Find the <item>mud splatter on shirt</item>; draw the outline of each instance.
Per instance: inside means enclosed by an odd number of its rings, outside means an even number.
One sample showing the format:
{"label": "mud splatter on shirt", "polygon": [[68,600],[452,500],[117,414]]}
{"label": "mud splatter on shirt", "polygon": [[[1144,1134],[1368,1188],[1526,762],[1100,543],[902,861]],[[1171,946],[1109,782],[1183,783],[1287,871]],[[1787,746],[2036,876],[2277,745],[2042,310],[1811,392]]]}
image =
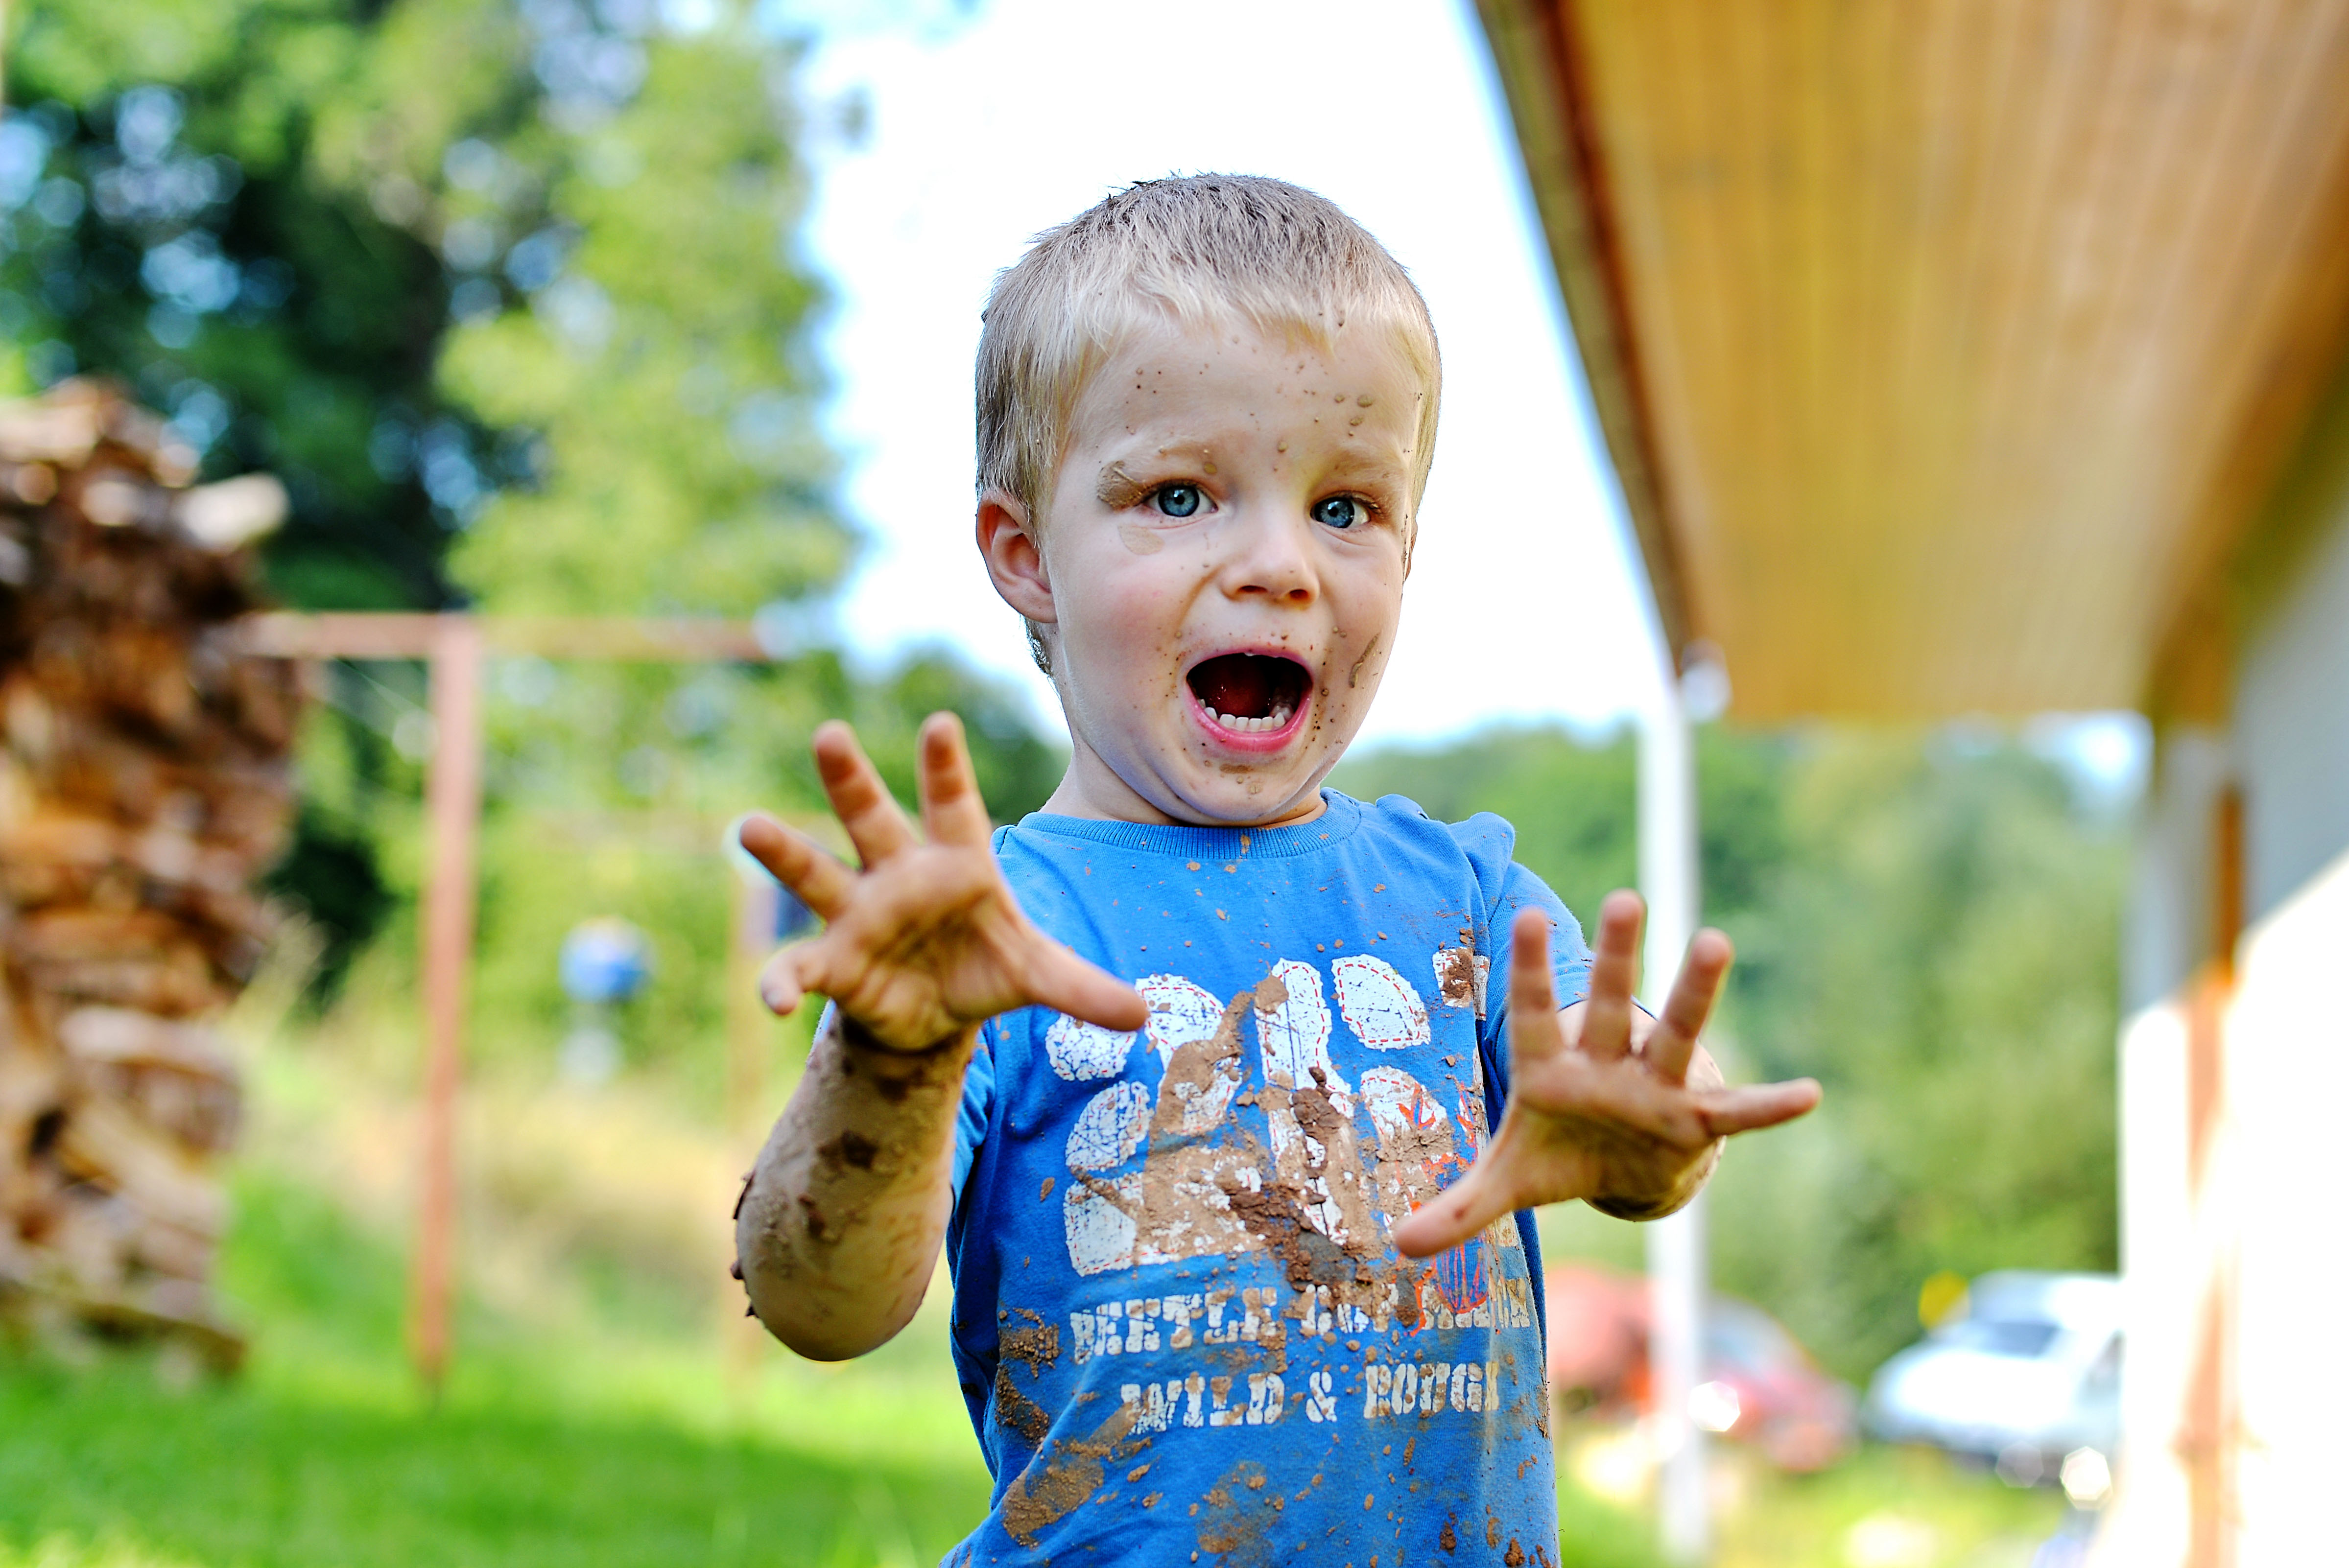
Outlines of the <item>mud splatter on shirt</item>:
{"label": "mud splatter on shirt", "polygon": [[[1179,1563],[1415,1562],[1485,1539],[1488,1562],[1556,1540],[1534,1230],[1521,1214],[1435,1260],[1403,1260],[1392,1245],[1392,1226],[1474,1163],[1505,1098],[1506,930],[1522,906],[1550,914],[1558,995],[1582,995],[1589,965],[1578,927],[1548,889],[1510,860],[1514,833],[1496,817],[1441,825],[1396,797],[1370,807],[1329,791],[1324,816],[1294,828],[1243,832],[1035,817],[997,835],[997,851],[1023,905],[1048,933],[1139,988],[1152,1010],[1144,1029],[1120,1036],[1037,1008],[989,1021],[958,1121],[949,1260],[955,1275],[954,1354],[996,1486],[989,1517],[947,1562]],[[1411,1473],[1407,1502],[1389,1476],[1399,1444]]]}

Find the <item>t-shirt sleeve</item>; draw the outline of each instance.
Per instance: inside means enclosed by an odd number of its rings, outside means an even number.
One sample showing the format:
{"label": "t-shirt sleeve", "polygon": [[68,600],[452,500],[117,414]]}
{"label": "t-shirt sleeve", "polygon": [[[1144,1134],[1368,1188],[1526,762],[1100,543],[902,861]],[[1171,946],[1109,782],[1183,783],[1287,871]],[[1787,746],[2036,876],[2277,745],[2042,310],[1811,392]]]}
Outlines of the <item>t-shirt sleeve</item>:
{"label": "t-shirt sleeve", "polygon": [[1588,992],[1592,957],[1578,922],[1557,895],[1538,876],[1512,861],[1502,871],[1498,896],[1493,901],[1488,924],[1492,963],[1487,992],[1489,1012],[1496,1023],[1506,1011],[1513,930],[1518,913],[1528,906],[1542,910],[1551,921],[1550,962],[1557,1002],[1560,1008],[1583,999]]}
{"label": "t-shirt sleeve", "polygon": [[953,1200],[957,1204],[985,1135],[995,1089],[995,1050],[1001,1021],[992,1018],[980,1029],[977,1050],[967,1071],[957,1121],[951,1173]]}
{"label": "t-shirt sleeve", "polygon": [[1469,859],[1485,899],[1485,944],[1490,965],[1485,989],[1487,1025],[1496,1033],[1506,1010],[1512,930],[1518,913],[1528,906],[1541,909],[1551,921],[1550,960],[1557,1004],[1562,1007],[1582,999],[1588,992],[1591,956],[1578,922],[1557,894],[1538,876],[1513,860],[1515,830],[1506,820],[1492,813],[1479,813],[1450,828],[1457,845]]}

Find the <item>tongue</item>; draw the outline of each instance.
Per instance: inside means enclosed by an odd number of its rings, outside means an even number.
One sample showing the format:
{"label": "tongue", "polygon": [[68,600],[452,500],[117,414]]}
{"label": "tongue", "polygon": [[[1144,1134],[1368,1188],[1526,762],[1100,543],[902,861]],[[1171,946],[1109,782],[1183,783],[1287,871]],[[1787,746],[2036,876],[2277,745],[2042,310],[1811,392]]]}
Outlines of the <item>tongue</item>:
{"label": "tongue", "polygon": [[1192,674],[1192,686],[1203,703],[1227,717],[1255,718],[1268,717],[1274,711],[1281,688],[1282,661],[1256,655],[1228,655],[1205,661]]}

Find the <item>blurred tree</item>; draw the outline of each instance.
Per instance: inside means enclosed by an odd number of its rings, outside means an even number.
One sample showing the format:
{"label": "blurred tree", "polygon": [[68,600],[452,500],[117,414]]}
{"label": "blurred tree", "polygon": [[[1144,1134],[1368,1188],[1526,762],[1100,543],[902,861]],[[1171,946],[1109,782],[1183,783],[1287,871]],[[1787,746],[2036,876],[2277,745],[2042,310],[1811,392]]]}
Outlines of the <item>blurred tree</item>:
{"label": "blurred tree", "polygon": [[[1858,1377],[1917,1333],[1917,1290],[1932,1273],[2007,1267],[2112,1268],[2116,1248],[2114,1051],[2122,839],[2109,815],[2080,800],[2058,768],[2011,743],[1832,733],[1777,738],[1713,727],[1700,733],[1699,761],[1705,914],[1735,939],[1740,957],[1711,1043],[1739,1079],[1815,1074],[1827,1088],[1823,1109],[1795,1127],[1739,1142],[1713,1187],[1715,1283],[1767,1306],[1839,1373]],[[1372,753],[1349,761],[1335,779],[1354,793],[1402,792],[1444,819],[1495,810],[1516,824],[1520,856],[1586,916],[1606,889],[1636,881],[1635,758],[1628,738],[1585,748],[1562,730],[1501,731],[1434,750]],[[1576,1206],[1546,1215],[1545,1230],[1561,1248],[1638,1266],[1638,1230]]]}
{"label": "blurred tree", "polygon": [[286,480],[295,503],[291,521],[269,544],[271,579],[290,602],[323,607],[439,607],[451,596],[440,565],[448,537],[422,474],[395,459],[397,431],[442,428],[471,446],[476,435],[434,387],[434,357],[448,293],[440,261],[419,237],[377,215],[352,193],[313,178],[309,166],[316,105],[345,90],[362,69],[367,35],[355,6],[284,0],[154,0],[138,5],[36,4],[10,9],[5,121],[0,121],[0,208],[6,211],[0,275],[0,376],[21,391],[81,369],[128,378],[216,474],[266,465]]}
{"label": "blurred tree", "polygon": [[[11,8],[0,156],[0,390],[22,392],[80,370],[119,377],[163,412],[211,476],[265,466],[287,480],[294,514],[267,547],[267,575],[281,599],[309,608],[442,608],[457,597],[443,570],[454,499],[450,471],[422,469],[407,458],[419,436],[467,454],[484,447],[482,430],[436,387],[435,363],[450,289],[432,247],[314,169],[316,111],[364,74],[369,32],[363,7],[289,0],[153,0],[139,5],[39,4]],[[391,749],[343,717],[313,724],[303,770],[312,785],[293,846],[271,885],[306,906],[323,936],[318,994],[323,999],[395,903],[378,863],[379,799],[408,783]]]}
{"label": "blurred tree", "polygon": [[355,90],[320,106],[316,134],[321,169],[435,243],[449,270],[453,325],[440,358],[440,387],[500,436],[523,481],[460,497],[457,573],[489,608],[524,613],[684,613],[740,615],[833,587],[849,563],[852,541],[829,498],[833,462],[815,427],[822,386],[808,336],[823,293],[792,246],[805,194],[791,48],[770,42],[718,5],[557,0],[407,0],[386,10]]}
{"label": "blurred tree", "polygon": [[[483,1037],[530,1044],[561,1026],[546,920],[583,915],[578,846],[599,835],[651,833],[663,853],[602,858],[592,895],[616,913],[684,923],[648,1016],[682,1036],[711,1024],[728,883],[714,872],[718,823],[752,802],[805,810],[821,805],[803,742],[823,717],[855,717],[894,783],[909,784],[912,727],[928,705],[964,712],[992,806],[1012,815],[1041,802],[1059,764],[1012,702],[947,657],[924,655],[878,676],[845,667],[823,604],[852,563],[855,538],[834,509],[811,334],[824,294],[793,248],[807,191],[794,43],[760,27],[731,0],[44,0],[11,10],[0,170],[0,392],[90,370],[129,378],[216,474],[264,465],[286,477],[296,508],[267,562],[276,592],[294,605],[752,616],[785,664],[746,669],[616,668],[508,661],[492,670],[490,805],[483,846]],[[330,976],[413,890],[414,789],[430,738],[417,670],[337,668],[302,753],[307,810],[278,883],[322,924]],[[818,134],[848,128],[854,106],[823,107]],[[547,812],[568,813],[568,839],[533,831]]]}
{"label": "blurred tree", "polygon": [[[1401,793],[1439,820],[1458,820],[1480,810],[1496,812],[1516,828],[1516,859],[1543,877],[1587,924],[1607,892],[1637,884],[1636,747],[1628,730],[1585,739],[1559,727],[1498,729],[1441,748],[1380,749],[1346,761],[1332,774],[1332,785],[1357,794]],[[1781,739],[1714,727],[1700,732],[1701,853],[1708,917],[1720,923],[1753,907],[1786,853],[1780,798],[1786,746]]]}
{"label": "blurred tree", "polygon": [[2116,1110],[2117,947],[2126,850],[2116,822],[2084,804],[2058,768],[2018,748],[1944,736],[1929,741],[1838,735],[1816,740],[1788,777],[1784,801],[1789,851],[1760,918],[1734,933],[1753,959],[1733,1024],[1745,1068],[1754,1077],[1815,1074],[1828,1088],[1816,1127],[1755,1141],[1724,1167],[1715,1214],[1715,1254],[1723,1281],[1774,1305],[1837,1370],[1857,1375],[1917,1335],[1920,1286],[1943,1268],[1968,1275],[1998,1266],[2112,1269],[2117,1263]]}

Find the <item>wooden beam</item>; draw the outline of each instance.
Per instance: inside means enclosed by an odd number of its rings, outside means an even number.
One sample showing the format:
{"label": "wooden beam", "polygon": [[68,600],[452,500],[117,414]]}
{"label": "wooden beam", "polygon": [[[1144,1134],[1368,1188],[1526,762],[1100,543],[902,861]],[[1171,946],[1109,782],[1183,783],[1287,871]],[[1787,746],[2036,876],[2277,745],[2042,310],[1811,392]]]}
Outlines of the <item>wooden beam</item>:
{"label": "wooden beam", "polygon": [[474,624],[484,653],[573,660],[656,663],[766,662],[775,657],[746,623],[691,618],[653,619],[581,617],[461,616],[418,613],[274,613],[252,617],[239,627],[239,647],[249,654],[285,658],[378,660],[432,659],[446,623],[459,618]]}
{"label": "wooden beam", "polygon": [[1478,0],[1478,7],[1508,106],[1594,406],[1645,566],[1662,638],[1676,669],[1699,632],[1657,449],[1650,396],[1639,351],[1630,290],[1605,161],[1592,118],[1572,0]]}
{"label": "wooden beam", "polygon": [[[410,1349],[418,1373],[437,1396],[450,1361],[456,1280],[457,1125],[478,892],[475,850],[482,792],[481,677],[485,658],[496,655],[595,661],[661,663],[764,662],[775,657],[747,624],[715,620],[480,616],[462,613],[285,613],[251,616],[236,628],[236,648],[245,655],[294,659],[420,660],[429,663],[434,739],[426,788],[431,853],[422,915],[421,986],[426,1026],[416,1245],[411,1278]],[[746,1020],[736,1020],[730,1028],[730,1082],[745,1100],[755,1093]]]}
{"label": "wooden beam", "polygon": [[448,1368],[455,1265],[457,1114],[477,898],[475,849],[482,786],[481,692],[483,639],[471,616],[439,616],[430,655],[430,709],[436,731],[426,788],[431,858],[423,911],[422,983],[427,1031],[417,1245],[412,1275],[411,1350],[419,1375],[437,1396]]}

